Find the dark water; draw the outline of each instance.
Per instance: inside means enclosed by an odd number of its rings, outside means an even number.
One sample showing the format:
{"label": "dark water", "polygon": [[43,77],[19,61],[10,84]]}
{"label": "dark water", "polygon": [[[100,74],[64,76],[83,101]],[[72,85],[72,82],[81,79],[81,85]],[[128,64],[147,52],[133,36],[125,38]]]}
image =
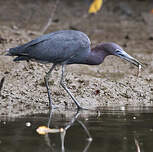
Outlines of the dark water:
{"label": "dark water", "polygon": [[127,152],[153,152],[153,108],[133,108],[127,111],[124,106],[120,108],[102,108],[99,112],[93,111],[95,112],[81,112],[77,114],[73,111],[73,112],[58,113],[53,111],[52,116],[50,120],[50,128],[65,128],[66,134],[60,133],[55,133],[44,135],[39,135],[36,130],[39,126],[48,125],[49,114],[42,114],[17,118],[7,118],[1,117],[0,126],[0,152],[58,152],[62,151],[69,152]]}

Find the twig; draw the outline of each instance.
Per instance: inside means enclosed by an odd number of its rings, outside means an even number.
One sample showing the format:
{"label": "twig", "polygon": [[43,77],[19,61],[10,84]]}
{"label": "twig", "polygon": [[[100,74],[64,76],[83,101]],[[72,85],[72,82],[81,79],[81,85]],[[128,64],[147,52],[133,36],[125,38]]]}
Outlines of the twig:
{"label": "twig", "polygon": [[141,152],[140,145],[137,139],[134,137],[134,141],[136,146],[137,152]]}
{"label": "twig", "polygon": [[4,83],[5,77],[3,77],[0,82],[0,97],[1,95],[1,91]]}
{"label": "twig", "polygon": [[45,32],[52,23],[53,18],[57,8],[58,3],[59,5],[60,0],[56,0],[56,2],[54,8],[51,13],[50,17],[47,23],[43,28],[41,31],[42,34],[45,33]]}

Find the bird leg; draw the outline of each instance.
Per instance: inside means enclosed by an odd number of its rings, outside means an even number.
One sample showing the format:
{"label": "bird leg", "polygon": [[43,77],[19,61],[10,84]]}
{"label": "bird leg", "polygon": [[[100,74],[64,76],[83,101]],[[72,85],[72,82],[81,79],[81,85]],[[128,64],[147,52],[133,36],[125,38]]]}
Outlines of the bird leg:
{"label": "bird leg", "polygon": [[66,91],[70,96],[77,106],[78,109],[83,109],[75,98],[72,94],[64,83],[64,65],[62,65],[62,72],[61,77],[60,84]]}
{"label": "bird leg", "polygon": [[57,64],[53,64],[49,71],[47,72],[45,77],[44,78],[45,83],[47,90],[49,102],[49,107],[52,108],[55,106],[52,104],[51,94],[50,96],[50,90],[48,85],[48,81],[51,74],[51,73],[55,67],[56,65]]}

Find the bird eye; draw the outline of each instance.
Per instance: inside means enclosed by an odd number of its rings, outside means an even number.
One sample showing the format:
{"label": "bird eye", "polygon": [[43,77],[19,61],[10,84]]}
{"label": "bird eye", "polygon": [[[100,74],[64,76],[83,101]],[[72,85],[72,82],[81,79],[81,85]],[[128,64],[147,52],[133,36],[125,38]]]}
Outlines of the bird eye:
{"label": "bird eye", "polygon": [[122,52],[118,49],[114,50],[117,52],[115,53],[119,53]]}

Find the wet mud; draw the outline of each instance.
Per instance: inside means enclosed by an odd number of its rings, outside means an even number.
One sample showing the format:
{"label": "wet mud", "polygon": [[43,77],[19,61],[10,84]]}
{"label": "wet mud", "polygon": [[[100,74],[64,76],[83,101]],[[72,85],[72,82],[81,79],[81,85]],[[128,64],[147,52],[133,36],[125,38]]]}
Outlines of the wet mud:
{"label": "wet mud", "polygon": [[[76,29],[85,32],[90,38],[92,42],[92,47],[101,42],[115,42],[122,46],[126,52],[145,64],[145,68],[141,71],[141,75],[137,77],[138,69],[132,65],[116,57],[110,56],[105,59],[104,63],[98,66],[76,65],[69,65],[66,69],[66,82],[68,87],[82,106],[92,108],[107,106],[153,106],[153,21],[153,14],[150,12],[153,7],[151,1],[127,1],[121,2],[116,0],[112,2],[106,1],[103,6],[102,10],[95,15],[88,15],[87,12],[89,3],[81,1],[77,1],[73,2],[68,0],[64,2],[60,2],[53,19],[53,21],[46,33],[58,30],[67,29]],[[25,62],[14,63],[12,57],[4,56],[4,52],[1,51],[0,60],[0,81],[5,77],[5,80],[1,88],[0,101],[0,115],[15,116],[37,113],[48,112],[48,100],[46,88],[44,82],[44,76],[51,66],[51,64],[46,65],[33,62]],[[16,1],[17,5],[12,2],[7,5],[8,1],[0,2],[2,7],[0,11],[3,15],[0,28],[0,50],[4,50],[14,46],[22,44],[39,36],[39,32],[47,21],[50,15],[49,10],[53,7],[55,2],[46,1],[42,4],[41,0],[34,4],[34,2],[30,1],[24,2]],[[50,88],[54,104],[61,110],[66,108],[71,109],[76,108],[76,106],[64,90],[59,86],[59,82],[61,73],[61,67],[57,67],[53,72],[50,81]],[[42,6],[46,7],[43,13]],[[7,8],[8,14],[6,14],[6,9]],[[13,12],[20,12],[20,14],[15,13]],[[17,6],[15,11],[14,6]]]}

